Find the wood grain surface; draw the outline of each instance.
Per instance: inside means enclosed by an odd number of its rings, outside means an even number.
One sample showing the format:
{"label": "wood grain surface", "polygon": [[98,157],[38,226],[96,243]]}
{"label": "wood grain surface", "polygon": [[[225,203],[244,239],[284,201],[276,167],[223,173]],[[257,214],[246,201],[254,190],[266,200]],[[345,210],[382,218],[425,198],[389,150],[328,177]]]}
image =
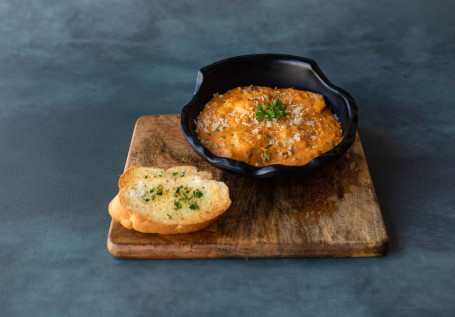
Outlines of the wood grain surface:
{"label": "wood grain surface", "polygon": [[146,234],[127,229],[115,221],[111,222],[107,242],[108,250],[113,256],[123,258],[170,258],[271,257],[362,257],[383,255],[387,250],[388,239],[363,150],[358,136],[350,150],[343,156],[312,175],[302,178],[287,180],[261,180],[245,177],[215,168],[200,158],[186,142],[180,130],[180,115],[156,115],[140,117],[136,124],[125,168],[142,165],[168,168],[177,165],[193,165],[202,170],[210,170],[216,178],[229,186],[232,205],[219,220],[204,230],[188,234],[170,235]]}

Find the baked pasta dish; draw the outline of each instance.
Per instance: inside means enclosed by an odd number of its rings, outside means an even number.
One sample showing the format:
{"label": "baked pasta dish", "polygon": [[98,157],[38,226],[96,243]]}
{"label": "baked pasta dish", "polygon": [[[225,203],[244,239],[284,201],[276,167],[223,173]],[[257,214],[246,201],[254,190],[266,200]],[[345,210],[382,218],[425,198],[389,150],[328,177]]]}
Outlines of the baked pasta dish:
{"label": "baked pasta dish", "polygon": [[242,161],[254,166],[265,166],[274,164],[293,165],[304,165],[316,157],[330,150],[340,142],[342,138],[341,124],[326,106],[323,96],[316,93],[290,88],[282,89],[259,86],[248,86],[234,88],[222,94],[215,94],[200,113],[195,121],[196,127],[196,133],[201,143],[215,155]]}

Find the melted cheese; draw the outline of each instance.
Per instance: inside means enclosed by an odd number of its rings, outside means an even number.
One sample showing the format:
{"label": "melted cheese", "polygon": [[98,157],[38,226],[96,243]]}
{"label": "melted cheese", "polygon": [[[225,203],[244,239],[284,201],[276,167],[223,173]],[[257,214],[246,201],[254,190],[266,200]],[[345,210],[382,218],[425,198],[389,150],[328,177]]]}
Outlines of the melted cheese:
{"label": "melted cheese", "polygon": [[[341,125],[326,106],[323,96],[319,94],[290,88],[286,89],[281,89],[258,86],[236,87],[223,94],[215,94],[213,99],[208,102],[195,121],[196,125],[196,132],[202,144],[216,155],[242,161],[255,166],[265,166],[273,164],[294,165],[304,165],[319,155],[328,151],[338,144],[342,138]],[[256,119],[257,106],[274,102],[275,98],[281,100],[286,106],[286,116],[272,121]]]}

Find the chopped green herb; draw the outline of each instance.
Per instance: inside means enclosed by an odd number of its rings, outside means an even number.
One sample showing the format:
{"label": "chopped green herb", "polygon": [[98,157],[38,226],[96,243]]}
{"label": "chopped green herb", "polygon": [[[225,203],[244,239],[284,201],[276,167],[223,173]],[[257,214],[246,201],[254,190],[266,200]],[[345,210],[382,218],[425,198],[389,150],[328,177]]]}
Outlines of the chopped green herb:
{"label": "chopped green herb", "polygon": [[177,172],[173,172],[172,175],[175,176],[179,173]]}
{"label": "chopped green herb", "polygon": [[272,145],[273,144],[268,144],[266,147],[266,149],[270,148]]}
{"label": "chopped green herb", "polygon": [[172,219],[172,216],[168,214],[167,215],[169,219]]}
{"label": "chopped green herb", "polygon": [[177,196],[177,194],[180,194],[180,189],[183,188],[183,185],[182,185],[178,187],[177,186],[174,196]]}
{"label": "chopped green herb", "polygon": [[266,119],[270,121],[273,121],[273,119],[278,118],[276,119],[282,118],[286,116],[286,112],[285,111],[287,107],[281,100],[277,99],[271,103],[257,106],[258,113],[257,111],[256,116],[257,120],[264,120]]}
{"label": "chopped green herb", "polygon": [[151,199],[147,198],[146,197],[145,202],[149,202],[150,200]]}
{"label": "chopped green herb", "polygon": [[174,204],[175,208],[174,206],[174,209],[177,210],[182,208],[181,202],[180,204],[180,201],[175,201]]}
{"label": "chopped green herb", "polygon": [[144,178],[148,178],[148,175],[145,175]]}
{"label": "chopped green herb", "polygon": [[198,207],[197,203],[193,203],[189,205],[189,207],[191,210],[195,210],[199,209],[199,205]]}
{"label": "chopped green herb", "polygon": [[193,195],[195,198],[199,198],[203,196],[203,193],[198,189],[197,189],[193,191]]}
{"label": "chopped green herb", "polygon": [[267,152],[266,151],[262,151],[264,152],[262,153],[265,159],[267,160],[271,159],[270,158]]}

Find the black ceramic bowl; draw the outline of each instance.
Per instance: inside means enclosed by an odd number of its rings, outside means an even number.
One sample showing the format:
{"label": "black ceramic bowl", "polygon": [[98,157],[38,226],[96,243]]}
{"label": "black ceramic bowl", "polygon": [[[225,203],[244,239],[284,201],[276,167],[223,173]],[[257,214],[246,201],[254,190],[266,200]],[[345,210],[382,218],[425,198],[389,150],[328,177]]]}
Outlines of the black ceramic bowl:
{"label": "black ceramic bowl", "polygon": [[[183,108],[181,116],[181,126],[183,134],[190,145],[200,156],[213,165],[219,168],[258,178],[301,176],[309,173],[321,167],[331,160],[338,157],[347,151],[355,139],[357,126],[357,107],[353,98],[345,91],[331,84],[314,61],[306,58],[287,55],[271,54],[259,54],[234,57],[223,60],[202,68],[198,73],[194,95],[190,102]],[[338,118],[342,125],[343,137],[341,142],[329,151],[315,158],[307,164],[299,166],[289,166],[277,164],[263,167],[256,167],[240,161],[216,156],[200,143],[195,132],[195,119],[208,101],[212,99],[214,93],[223,93],[235,87],[249,85],[285,88],[294,88],[318,93],[324,96],[327,105]]]}

